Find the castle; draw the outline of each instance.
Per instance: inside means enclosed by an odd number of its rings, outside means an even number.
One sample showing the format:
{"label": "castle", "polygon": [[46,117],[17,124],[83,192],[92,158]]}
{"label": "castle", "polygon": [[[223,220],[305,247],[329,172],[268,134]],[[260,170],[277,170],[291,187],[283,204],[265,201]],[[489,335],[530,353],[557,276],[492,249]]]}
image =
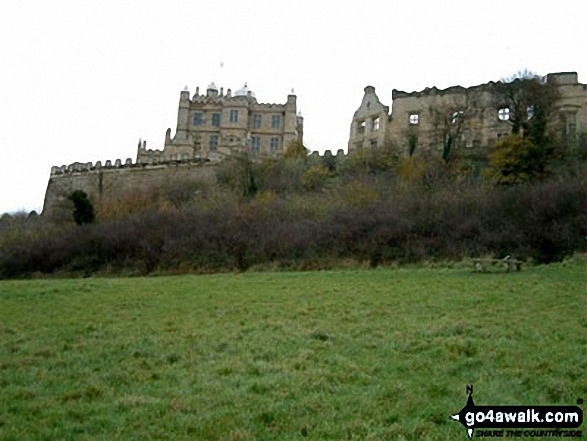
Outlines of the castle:
{"label": "castle", "polygon": [[171,129],[167,130],[163,150],[146,150],[146,143],[139,142],[137,154],[137,163],[142,164],[162,162],[171,159],[191,160],[196,159],[205,159],[215,162],[235,152],[248,152],[252,157],[265,156],[275,156],[281,154],[288,145],[297,140],[302,141],[303,133],[303,119],[296,109],[296,97],[293,93],[288,96],[285,104],[270,104],[258,103],[254,94],[246,84],[232,95],[230,88],[225,95],[223,88],[218,89],[213,82],[207,88],[205,95],[200,95],[198,87],[192,99],[187,88],[180,94],[177,123],[175,134],[171,139]]}
{"label": "castle", "polygon": [[[388,144],[396,146],[402,154],[408,156],[424,152],[434,153],[439,151],[446,155],[447,146],[461,157],[486,158],[497,140],[512,133],[513,103],[499,93],[502,82],[491,82],[467,88],[456,86],[441,90],[434,87],[418,92],[408,93],[393,89],[392,94],[392,110],[381,102],[372,86],[365,87],[363,99],[352,120],[348,145],[349,152],[368,147],[379,147]],[[577,72],[547,74],[541,84],[552,86],[555,91],[554,116],[551,120],[551,128],[568,141],[576,140],[581,134],[587,133],[587,85],[579,83]],[[529,104],[524,108],[525,118],[532,119],[533,107]]]}
{"label": "castle", "polygon": [[[176,131],[173,139],[168,128],[163,150],[147,150],[145,142],[139,141],[135,163],[131,159],[91,163],[78,163],[52,167],[44,202],[43,215],[56,219],[69,219],[71,213],[68,197],[74,190],[83,190],[93,200],[116,198],[140,188],[162,185],[176,179],[183,181],[214,179],[214,163],[235,152],[246,152],[253,157],[280,155],[289,144],[303,139],[303,119],[296,109],[296,97],[292,91],[283,105],[258,103],[254,93],[245,85],[233,94],[211,83],[202,96],[197,88],[192,98],[187,88],[180,93]],[[359,149],[395,145],[402,155],[410,156],[424,152],[457,155],[462,158],[487,158],[495,142],[513,131],[514,115],[522,113],[525,120],[531,120],[536,109],[531,105],[515,109],[498,93],[503,83],[490,82],[467,88],[457,86],[442,90],[435,87],[412,93],[392,90],[392,111],[380,101],[373,86],[367,86],[360,106],[353,115],[348,146],[349,154]],[[547,74],[542,83],[554,91],[554,116],[549,123],[569,145],[584,142],[587,134],[587,85],[578,82],[577,72]]]}
{"label": "castle", "polygon": [[246,84],[232,95],[231,89],[225,91],[211,82],[204,95],[200,95],[198,87],[192,98],[187,88],[180,93],[176,134],[171,138],[171,129],[167,130],[163,151],[147,149],[145,141],[139,141],[135,163],[132,159],[101,162],[73,163],[69,165],[53,166],[45,195],[43,215],[48,218],[65,220],[71,218],[68,197],[74,190],[82,190],[93,200],[117,198],[122,194],[130,194],[133,190],[166,184],[172,181],[209,180],[214,178],[214,164],[226,156],[238,152],[246,152],[253,158],[279,155],[294,141],[303,141],[303,119],[297,110],[296,95],[288,94],[285,104],[274,104],[258,103],[255,95]]}

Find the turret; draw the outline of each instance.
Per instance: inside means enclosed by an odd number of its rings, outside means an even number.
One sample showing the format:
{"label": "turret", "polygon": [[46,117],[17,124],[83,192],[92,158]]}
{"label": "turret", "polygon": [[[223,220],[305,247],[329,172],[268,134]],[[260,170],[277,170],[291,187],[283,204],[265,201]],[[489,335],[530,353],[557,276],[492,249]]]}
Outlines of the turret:
{"label": "turret", "polygon": [[287,145],[298,138],[297,136],[297,127],[298,125],[296,103],[296,95],[293,94],[293,88],[292,93],[288,95],[287,100],[285,107],[284,124],[284,145]]}
{"label": "turret", "polygon": [[180,94],[180,98],[178,112],[178,117],[176,133],[176,139],[186,139],[189,125],[188,123],[190,100],[190,96],[189,92],[186,87]]}
{"label": "turret", "polygon": [[206,96],[213,97],[219,96],[218,95],[218,89],[214,82],[212,82],[208,87],[206,92]]}

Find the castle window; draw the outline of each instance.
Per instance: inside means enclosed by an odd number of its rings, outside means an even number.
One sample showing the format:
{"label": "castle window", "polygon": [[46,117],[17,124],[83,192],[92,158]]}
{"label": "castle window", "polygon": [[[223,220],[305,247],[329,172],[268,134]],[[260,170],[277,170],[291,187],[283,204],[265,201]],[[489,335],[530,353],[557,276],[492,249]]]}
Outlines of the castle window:
{"label": "castle window", "polygon": [[253,126],[255,129],[259,129],[261,127],[262,119],[262,115],[258,114],[255,114],[253,117]]}
{"label": "castle window", "polygon": [[203,116],[202,112],[195,112],[193,116],[193,125],[199,126],[203,124]]}
{"label": "castle window", "polygon": [[370,144],[372,148],[376,148],[378,144],[377,140],[371,140]]}
{"label": "castle window", "polygon": [[417,125],[419,122],[419,115],[417,114],[410,114],[409,117],[409,123],[412,125]]}
{"label": "castle window", "polygon": [[451,117],[451,124],[455,124],[464,116],[464,112],[462,111],[457,111],[453,113]]}
{"label": "castle window", "polygon": [[366,125],[364,121],[357,126],[357,134],[364,134],[365,130],[365,127]]}
{"label": "castle window", "polygon": [[281,116],[279,115],[275,115],[273,116],[272,117],[271,124],[271,128],[273,129],[277,129],[281,127]]}
{"label": "castle window", "polygon": [[218,127],[220,126],[221,118],[221,114],[219,113],[213,113],[212,116],[212,126]]}
{"label": "castle window", "polygon": [[212,153],[213,152],[217,150],[218,142],[218,135],[211,135],[209,141],[209,149]]}
{"label": "castle window", "polygon": [[272,137],[270,140],[270,149],[272,153],[276,152],[279,148],[279,138],[277,137]]}
{"label": "castle window", "polygon": [[238,121],[238,110],[232,109],[234,110],[230,110],[230,119],[229,119],[231,123],[237,123]]}
{"label": "castle window", "polygon": [[568,113],[563,117],[566,124],[566,134],[569,135],[574,135],[576,132],[576,114],[572,113]]}
{"label": "castle window", "polygon": [[508,108],[500,108],[498,111],[498,119],[502,121],[508,121],[510,118],[510,109]]}
{"label": "castle window", "polygon": [[256,154],[260,152],[260,137],[257,136],[253,136],[251,139],[251,151]]}
{"label": "castle window", "polygon": [[375,118],[377,119],[373,120],[373,129],[374,131],[379,130],[380,126],[380,120],[379,118]]}

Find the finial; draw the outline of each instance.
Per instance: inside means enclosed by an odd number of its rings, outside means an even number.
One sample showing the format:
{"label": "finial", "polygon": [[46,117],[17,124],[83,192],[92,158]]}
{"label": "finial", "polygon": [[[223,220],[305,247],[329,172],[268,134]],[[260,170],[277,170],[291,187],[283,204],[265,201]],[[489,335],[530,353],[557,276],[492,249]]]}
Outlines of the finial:
{"label": "finial", "polygon": [[186,84],[183,90],[185,91],[188,91],[188,87]]}
{"label": "finial", "polygon": [[292,86],[291,93],[292,94],[296,93],[294,91],[294,89]]}

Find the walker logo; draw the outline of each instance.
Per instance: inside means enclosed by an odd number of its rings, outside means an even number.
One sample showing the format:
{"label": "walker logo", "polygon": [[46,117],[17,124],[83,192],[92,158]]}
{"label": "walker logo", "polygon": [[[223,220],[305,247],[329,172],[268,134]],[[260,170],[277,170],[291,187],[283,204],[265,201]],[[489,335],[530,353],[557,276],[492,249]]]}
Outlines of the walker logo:
{"label": "walker logo", "polygon": [[[575,429],[581,426],[583,419],[582,410],[576,406],[476,406],[473,401],[473,385],[467,385],[468,400],[464,408],[458,413],[449,417],[459,422],[466,428],[470,440],[475,432],[476,437],[554,437],[582,437],[582,430],[560,430],[564,429]],[[551,430],[525,430],[528,429],[547,429]],[[491,430],[478,430],[480,429],[493,429]],[[582,400],[577,401],[581,404]]]}

